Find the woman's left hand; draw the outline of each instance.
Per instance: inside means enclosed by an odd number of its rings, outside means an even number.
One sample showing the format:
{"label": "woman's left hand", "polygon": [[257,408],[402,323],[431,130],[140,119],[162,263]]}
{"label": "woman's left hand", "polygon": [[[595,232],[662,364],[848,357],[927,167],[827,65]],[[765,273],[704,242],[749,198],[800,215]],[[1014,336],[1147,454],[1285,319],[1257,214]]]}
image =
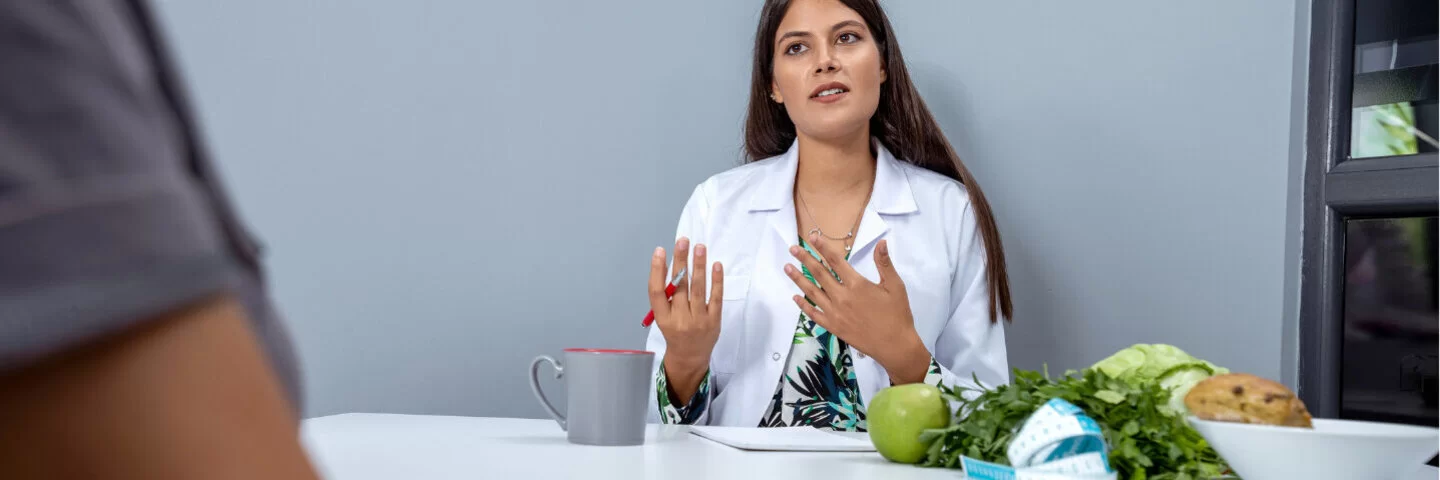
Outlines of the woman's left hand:
{"label": "woman's left hand", "polygon": [[[881,240],[876,248],[874,257],[879,275],[879,283],[873,283],[856,271],[838,252],[834,252],[812,234],[810,243],[822,257],[823,264],[800,246],[792,246],[790,251],[813,275],[820,285],[811,282],[796,265],[785,265],[786,274],[804,291],[806,297],[794,296],[793,300],[810,319],[845,341],[853,348],[875,358],[890,374],[895,384],[922,381],[931,358],[916,330],[905,287],[891,259],[886,241]],[[805,301],[807,296],[815,305]]]}

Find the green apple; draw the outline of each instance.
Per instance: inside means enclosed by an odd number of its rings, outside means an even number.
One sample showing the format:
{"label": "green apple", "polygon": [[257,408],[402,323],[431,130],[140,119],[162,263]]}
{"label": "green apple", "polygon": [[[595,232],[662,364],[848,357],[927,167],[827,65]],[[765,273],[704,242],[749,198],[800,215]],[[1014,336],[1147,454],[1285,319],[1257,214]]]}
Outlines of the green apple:
{"label": "green apple", "polygon": [[876,395],[867,409],[867,417],[869,437],[879,453],[888,460],[899,463],[914,464],[925,458],[929,445],[918,440],[923,430],[949,427],[951,416],[948,404],[937,387],[928,384],[916,383],[885,388]]}

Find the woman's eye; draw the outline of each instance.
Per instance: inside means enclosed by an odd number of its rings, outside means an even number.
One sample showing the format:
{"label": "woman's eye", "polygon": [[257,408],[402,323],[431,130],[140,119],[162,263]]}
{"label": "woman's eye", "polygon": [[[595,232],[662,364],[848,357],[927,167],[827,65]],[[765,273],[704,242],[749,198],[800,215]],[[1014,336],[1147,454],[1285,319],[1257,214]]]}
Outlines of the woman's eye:
{"label": "woman's eye", "polygon": [[857,35],[852,33],[844,33],[837,38],[838,43],[846,44],[858,42],[861,38]]}
{"label": "woman's eye", "polygon": [[795,43],[786,48],[785,53],[788,55],[796,55],[802,53],[809,49],[804,44],[800,43]]}

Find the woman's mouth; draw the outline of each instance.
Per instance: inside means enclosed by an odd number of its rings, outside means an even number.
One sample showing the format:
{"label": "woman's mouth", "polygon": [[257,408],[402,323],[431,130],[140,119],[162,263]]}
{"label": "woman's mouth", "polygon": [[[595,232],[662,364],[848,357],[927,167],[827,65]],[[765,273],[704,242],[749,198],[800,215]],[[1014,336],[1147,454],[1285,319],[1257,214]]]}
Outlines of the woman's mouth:
{"label": "woman's mouth", "polygon": [[845,89],[835,88],[823,91],[811,98],[812,100],[823,103],[834,103],[844,98],[849,93]]}
{"label": "woman's mouth", "polygon": [[846,97],[849,91],[845,85],[837,82],[832,82],[827,84],[819,86],[812,94],[810,99],[822,103],[831,103],[836,102]]}

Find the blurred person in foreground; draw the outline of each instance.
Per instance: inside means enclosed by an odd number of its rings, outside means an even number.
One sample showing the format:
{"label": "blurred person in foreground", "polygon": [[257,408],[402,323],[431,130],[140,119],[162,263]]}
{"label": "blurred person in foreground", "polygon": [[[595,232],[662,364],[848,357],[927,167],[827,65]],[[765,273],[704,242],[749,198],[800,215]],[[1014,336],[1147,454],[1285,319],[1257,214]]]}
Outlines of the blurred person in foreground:
{"label": "blurred person in foreground", "polygon": [[264,293],[257,244],[244,230],[219,183],[150,10],[141,0],[0,1],[0,216],[0,475],[5,478],[284,479],[316,478],[298,439],[299,383],[288,339]]}

